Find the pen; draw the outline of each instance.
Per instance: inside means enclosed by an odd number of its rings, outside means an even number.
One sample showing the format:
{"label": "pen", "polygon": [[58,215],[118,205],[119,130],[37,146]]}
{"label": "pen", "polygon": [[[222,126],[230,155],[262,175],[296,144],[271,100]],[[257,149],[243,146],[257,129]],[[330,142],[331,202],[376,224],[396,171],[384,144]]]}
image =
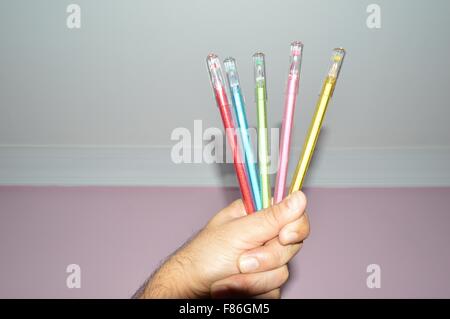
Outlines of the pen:
{"label": "pen", "polygon": [[256,163],[251,144],[248,132],[248,125],[245,108],[245,103],[241,88],[235,59],[230,57],[225,59],[223,63],[227,77],[233,106],[237,125],[240,136],[240,141],[242,144],[244,155],[244,161],[246,165],[248,176],[253,197],[254,205],[256,210],[261,210],[262,206],[261,196],[258,177],[257,163]]}
{"label": "pen", "polygon": [[245,169],[238,146],[235,129],[228,99],[222,70],[218,56],[214,54],[209,54],[207,57],[207,65],[210,77],[210,81],[213,89],[217,105],[219,108],[229,145],[233,155],[233,161],[243,201],[247,213],[249,214],[254,212],[254,206],[251,193],[248,182]]}
{"label": "pen", "polygon": [[343,60],[345,55],[345,50],[342,48],[337,48],[333,50],[332,59],[332,64],[325,79],[312,121],[303,147],[302,154],[296,168],[291,184],[289,193],[296,191],[301,189],[311,160],[320,131],[327,107],[328,104],[332,96]]}
{"label": "pen", "polygon": [[262,207],[266,208],[270,206],[271,196],[271,189],[269,171],[270,162],[269,159],[268,134],[267,121],[267,97],[265,69],[265,57],[263,53],[255,53],[253,56],[255,84],[255,98],[257,110],[258,150],[259,174],[260,185],[262,201]]}
{"label": "pen", "polygon": [[295,106],[298,92],[300,71],[303,47],[302,43],[298,41],[291,42],[290,67],[285,95],[284,108],[284,112],[281,130],[278,166],[274,194],[274,204],[279,203],[283,198],[285,189],[288,166],[290,147],[290,142],[292,127]]}

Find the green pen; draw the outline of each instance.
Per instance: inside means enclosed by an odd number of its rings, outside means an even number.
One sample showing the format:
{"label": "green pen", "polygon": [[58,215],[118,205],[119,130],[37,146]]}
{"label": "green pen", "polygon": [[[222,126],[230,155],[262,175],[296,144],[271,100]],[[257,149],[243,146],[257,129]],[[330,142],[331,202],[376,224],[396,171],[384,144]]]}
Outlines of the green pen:
{"label": "green pen", "polygon": [[257,109],[257,116],[258,148],[258,154],[260,181],[260,185],[263,208],[268,208],[271,204],[271,189],[269,171],[270,164],[269,157],[268,137],[267,118],[267,113],[266,104],[267,98],[265,70],[265,58],[264,54],[258,52],[253,55],[255,86],[255,97]]}

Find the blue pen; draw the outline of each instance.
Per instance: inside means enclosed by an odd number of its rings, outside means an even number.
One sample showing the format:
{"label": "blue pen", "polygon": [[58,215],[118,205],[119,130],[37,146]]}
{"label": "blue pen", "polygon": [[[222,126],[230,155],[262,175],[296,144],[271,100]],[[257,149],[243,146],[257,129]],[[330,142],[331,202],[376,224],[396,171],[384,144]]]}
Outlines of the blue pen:
{"label": "blue pen", "polygon": [[241,91],[238,74],[236,66],[236,60],[230,57],[225,59],[223,63],[226,73],[236,118],[237,125],[239,129],[240,138],[243,148],[248,177],[250,182],[254,203],[256,210],[262,210],[262,201],[258,176],[259,172],[253,153],[248,131],[248,126],[245,109],[245,102]]}

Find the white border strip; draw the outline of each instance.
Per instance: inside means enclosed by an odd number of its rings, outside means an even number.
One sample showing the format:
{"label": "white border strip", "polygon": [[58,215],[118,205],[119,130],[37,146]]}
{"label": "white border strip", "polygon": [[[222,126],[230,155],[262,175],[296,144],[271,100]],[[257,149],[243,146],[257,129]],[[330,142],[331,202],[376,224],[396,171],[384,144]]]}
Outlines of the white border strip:
{"label": "white border strip", "polygon": [[[0,185],[41,185],[72,186],[81,185],[106,186],[237,186],[232,164],[174,164],[170,157],[171,147],[87,146],[0,146]],[[317,149],[312,163],[305,186],[322,187],[411,187],[450,186],[450,148],[430,147],[432,148],[417,148]],[[297,160],[299,149],[292,149],[291,175]]]}

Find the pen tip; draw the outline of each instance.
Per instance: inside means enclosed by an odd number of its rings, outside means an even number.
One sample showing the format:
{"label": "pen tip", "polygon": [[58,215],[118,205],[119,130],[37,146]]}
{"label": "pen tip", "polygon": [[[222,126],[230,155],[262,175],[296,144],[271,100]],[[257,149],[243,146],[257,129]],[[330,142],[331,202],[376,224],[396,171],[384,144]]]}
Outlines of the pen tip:
{"label": "pen tip", "polygon": [[300,56],[303,48],[303,43],[299,41],[293,41],[291,44],[291,55],[294,56]]}
{"label": "pen tip", "polygon": [[338,47],[336,48],[332,51],[338,52],[344,54],[346,53],[346,50],[342,47]]}

